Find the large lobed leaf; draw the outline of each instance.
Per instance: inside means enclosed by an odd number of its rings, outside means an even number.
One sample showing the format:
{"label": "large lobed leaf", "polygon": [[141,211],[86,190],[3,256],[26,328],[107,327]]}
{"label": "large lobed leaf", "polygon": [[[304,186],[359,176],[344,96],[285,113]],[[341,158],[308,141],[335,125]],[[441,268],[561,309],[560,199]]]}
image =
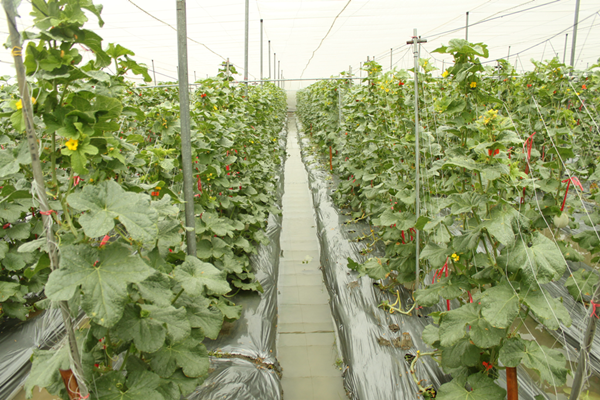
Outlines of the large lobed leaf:
{"label": "large lobed leaf", "polygon": [[105,181],[95,186],[86,186],[81,192],[72,194],[67,197],[68,203],[76,209],[89,212],[83,215],[78,219],[86,235],[93,238],[104,235],[114,228],[116,218],[126,227],[128,232],[134,240],[147,241],[155,241],[158,235],[157,216],[155,209],[151,207],[149,197],[138,193],[127,192],[117,183],[113,181]]}
{"label": "large lobed leaf", "polygon": [[127,298],[127,284],[141,282],[156,271],[146,265],[139,255],[133,255],[129,249],[120,243],[105,246],[101,249],[91,247],[85,244],[64,246],[60,248],[61,255],[60,268],[51,273],[46,287],[46,294],[52,301],[68,301],[81,289],[82,295],[82,308],[93,321],[103,326],[111,327],[121,319]]}

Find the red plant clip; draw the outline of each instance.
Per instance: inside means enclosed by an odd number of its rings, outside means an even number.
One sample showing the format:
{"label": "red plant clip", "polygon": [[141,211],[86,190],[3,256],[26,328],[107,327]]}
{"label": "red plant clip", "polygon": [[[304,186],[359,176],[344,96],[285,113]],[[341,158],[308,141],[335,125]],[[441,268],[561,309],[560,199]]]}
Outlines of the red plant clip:
{"label": "red plant clip", "polygon": [[596,303],[593,300],[589,303],[593,306],[591,315],[590,316],[590,317],[594,317],[598,319],[600,319],[600,317],[596,312],[597,308],[600,307],[600,304]]}
{"label": "red plant clip", "polygon": [[197,187],[200,192],[202,192],[202,184],[200,174],[198,177]]}
{"label": "red plant clip", "polygon": [[563,211],[566,203],[567,197],[569,190],[571,182],[572,183],[577,186],[583,191],[584,190],[582,185],[579,180],[576,176],[569,178],[562,181],[562,183],[567,183],[567,187],[566,189],[564,198],[561,207],[561,212]]}
{"label": "red plant clip", "polygon": [[110,236],[109,235],[105,235],[102,240],[99,246],[99,247],[103,247],[110,239]]}
{"label": "red plant clip", "polygon": [[53,213],[58,213],[54,210],[50,210],[46,211],[40,211],[40,214],[48,216],[52,214]]}
{"label": "red plant clip", "polygon": [[529,175],[529,162],[531,157],[531,153],[533,145],[533,136],[537,133],[535,132],[534,131],[524,143],[523,146],[523,151],[527,153],[527,164],[525,169],[525,173]]}

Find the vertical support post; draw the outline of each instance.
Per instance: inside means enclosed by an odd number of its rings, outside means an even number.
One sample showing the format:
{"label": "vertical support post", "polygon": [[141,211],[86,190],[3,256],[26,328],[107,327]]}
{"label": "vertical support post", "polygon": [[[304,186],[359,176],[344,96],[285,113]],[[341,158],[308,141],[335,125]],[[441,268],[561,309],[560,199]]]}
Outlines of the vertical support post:
{"label": "vertical support post", "polygon": [[469,22],[469,12],[466,12],[466,25],[465,36],[465,40],[469,41],[468,40],[468,36]]}
{"label": "vertical support post", "polygon": [[191,148],[191,134],[190,121],[189,98],[188,67],[187,38],[186,13],[186,0],[177,0],[177,26],[178,58],[179,68],[178,68],[180,108],[181,142],[181,151],[184,182],[185,218],[187,250],[187,255],[196,256],[196,241],[193,186],[193,178]]}
{"label": "vertical support post", "polygon": [[[16,18],[17,12],[14,1],[9,0],[2,0],[2,4],[6,14],[9,32],[9,38],[12,49],[12,54],[17,74],[17,80],[23,108],[23,116],[25,121],[27,142],[32,162],[31,167],[34,179],[33,185],[33,193],[39,203],[44,230],[46,234],[50,263],[50,267],[53,271],[59,267],[59,254],[53,230],[53,222],[46,194],[44,178],[39,155],[38,139],[35,130],[33,108],[22,57],[22,40],[16,26]],[[60,301],[59,305],[66,331],[70,358],[73,373],[78,384],[80,398],[88,398],[89,392],[84,377],[83,368],[69,308],[68,301]]]}
{"label": "vertical support post", "polygon": [[509,61],[510,55],[511,46],[509,44],[508,50],[507,61]]}
{"label": "vertical support post", "polygon": [[359,67],[359,76],[360,80],[359,81],[360,85],[362,85],[362,70],[363,62],[360,62]]}
{"label": "vertical support post", "polygon": [[230,74],[230,63],[229,58],[227,58],[226,63],[226,74],[227,80],[229,80]]}
{"label": "vertical support post", "polygon": [[567,41],[568,39],[568,32],[565,36],[565,41],[563,55],[563,59],[562,63],[564,64],[566,60]]}
{"label": "vertical support post", "polygon": [[260,19],[260,76],[261,86],[263,82],[263,52],[264,54],[263,47],[263,19]]}
{"label": "vertical support post", "polygon": [[589,318],[587,327],[580,348],[577,368],[572,386],[571,393],[569,400],[578,400],[582,386],[584,375],[588,369],[589,365],[589,357],[595,333],[598,317],[598,313],[596,312],[596,308],[600,302],[600,285],[596,290],[594,294],[590,305],[590,309],[588,314]]}
{"label": "vertical support post", "polygon": [[[574,18],[573,35],[571,51],[571,55],[570,64],[571,68],[574,68],[576,49],[576,41],[577,35],[578,23],[580,4],[580,0],[577,0],[576,3],[575,15]],[[572,75],[572,71],[571,70],[570,75]]]}
{"label": "vertical support post", "polygon": [[390,51],[390,70],[392,70],[392,65],[393,65],[392,61],[393,53],[393,48],[391,48]]}
{"label": "vertical support post", "polygon": [[196,76],[196,71],[194,71],[194,81],[195,83],[197,79]]}
{"label": "vertical support post", "polygon": [[270,50],[271,46],[271,42],[269,39],[268,44],[268,69],[269,73],[268,75],[269,81],[271,78],[271,55]]}
{"label": "vertical support post", "polygon": [[274,51],[273,56],[273,79],[275,80],[277,87],[279,83],[277,80],[277,67],[276,54]]}
{"label": "vertical support post", "polygon": [[518,391],[518,386],[517,371],[516,367],[507,367],[506,370],[507,392],[507,400],[519,400]]}
{"label": "vertical support post", "polygon": [[278,74],[279,86],[281,89],[282,85],[281,80],[281,76],[280,61],[278,61]]}
{"label": "vertical support post", "polygon": [[[419,121],[419,98],[418,77],[419,65],[420,43],[425,43],[428,41],[417,36],[417,29],[414,28],[412,40],[407,42],[407,44],[413,44],[414,64],[414,85],[415,119],[415,202],[415,212],[416,220],[420,219],[420,172]],[[415,283],[415,290],[419,288],[420,270],[420,241],[420,232],[417,228],[415,233],[416,239],[416,260]]]}
{"label": "vertical support post", "polygon": [[152,60],[152,67],[154,79],[154,84],[156,87],[157,83],[155,70],[154,61],[154,60]]}
{"label": "vertical support post", "polygon": [[249,0],[245,0],[245,52],[244,71],[245,93],[247,100],[248,94],[248,71],[249,49]]}

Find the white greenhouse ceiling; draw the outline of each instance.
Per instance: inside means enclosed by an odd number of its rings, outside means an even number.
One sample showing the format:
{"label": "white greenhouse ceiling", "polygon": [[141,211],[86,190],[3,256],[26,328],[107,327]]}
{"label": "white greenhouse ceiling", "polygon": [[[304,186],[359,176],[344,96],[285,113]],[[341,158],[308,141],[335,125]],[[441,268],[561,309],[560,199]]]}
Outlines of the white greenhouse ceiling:
{"label": "white greenhouse ceiling", "polygon": [[[422,57],[431,59],[439,69],[450,62],[450,57],[430,52],[451,39],[465,37],[466,12],[470,12],[468,38],[471,42],[483,42],[489,46],[491,66],[494,59],[510,57],[510,62],[520,70],[533,68],[530,60],[549,59],[557,55],[562,62],[566,44],[566,63],[570,61],[576,0],[444,0],[426,0],[415,2],[396,0],[250,0],[249,75],[252,80],[260,77],[260,19],[264,19],[264,57],[263,76],[269,76],[269,60],[273,77],[273,51],[277,54],[285,78],[322,78],[336,75],[352,66],[354,73],[367,58],[376,57],[386,70],[390,68],[390,50],[393,49],[392,62],[395,67],[411,68],[412,53],[406,44],[416,27],[419,35],[428,40],[421,53]],[[107,42],[118,43],[136,53],[135,59],[151,68],[154,60],[157,81],[175,81],[177,76],[176,0],[100,0],[93,3],[103,5],[104,28],[100,28],[95,17],[91,14],[87,28],[94,30]],[[227,57],[236,65],[239,73],[243,75],[245,0],[225,0],[219,1],[187,0],[188,42],[190,81],[215,75],[219,64]],[[600,1],[582,0],[580,7],[575,60],[575,68],[582,69],[597,62],[600,55]],[[24,0],[19,9],[21,16],[20,29],[31,28],[30,3]],[[10,52],[6,50],[0,58],[0,75],[13,74]],[[305,87],[310,81],[287,83],[286,88]],[[2,12],[0,31],[7,38],[6,20]],[[271,56],[268,55],[268,40],[271,40]]]}

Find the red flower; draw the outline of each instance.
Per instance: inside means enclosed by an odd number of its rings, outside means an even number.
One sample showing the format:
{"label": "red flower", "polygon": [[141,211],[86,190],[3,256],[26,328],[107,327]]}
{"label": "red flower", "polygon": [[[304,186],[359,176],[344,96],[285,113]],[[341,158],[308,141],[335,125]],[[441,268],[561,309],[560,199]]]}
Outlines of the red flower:
{"label": "red flower", "polygon": [[490,149],[488,149],[488,155],[493,157],[494,155],[498,155],[499,153],[499,149],[494,150]]}
{"label": "red flower", "polygon": [[204,93],[200,96],[203,98],[205,98],[207,96],[206,93]]}
{"label": "red flower", "polygon": [[587,87],[584,83],[582,86],[583,91],[584,90],[588,88]]}
{"label": "red flower", "polygon": [[98,365],[100,364],[96,363],[93,365],[97,368],[100,366]]}
{"label": "red flower", "polygon": [[493,364],[489,363],[488,363],[484,361],[482,364],[486,367],[486,371],[488,371],[493,368]]}
{"label": "red flower", "polygon": [[401,81],[399,82],[399,86],[403,86],[405,83]]}
{"label": "red flower", "polygon": [[11,224],[9,223],[5,223],[7,224],[3,225],[3,229],[7,229],[11,227]]}
{"label": "red flower", "polygon": [[532,87],[532,84],[527,84],[527,87]]}

